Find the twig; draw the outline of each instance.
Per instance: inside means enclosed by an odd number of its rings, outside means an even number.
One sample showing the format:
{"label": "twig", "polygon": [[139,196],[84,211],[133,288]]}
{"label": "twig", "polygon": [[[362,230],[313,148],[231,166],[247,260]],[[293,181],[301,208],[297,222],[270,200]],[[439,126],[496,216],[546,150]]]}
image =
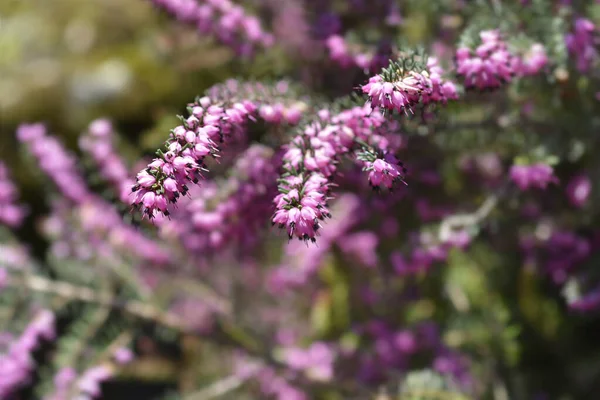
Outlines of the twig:
{"label": "twig", "polygon": [[26,275],[14,283],[20,283],[24,286],[36,291],[54,295],[67,299],[81,301],[96,304],[100,306],[122,310],[136,317],[154,321],[177,330],[185,332],[189,330],[179,318],[171,314],[163,312],[146,303],[135,301],[119,302],[110,292],[99,292],[87,287],[77,286],[64,282],[56,281],[33,275]]}
{"label": "twig", "polygon": [[209,400],[217,398],[224,395],[237,389],[245,383],[246,379],[236,376],[231,376],[213,383],[207,387],[201,390],[191,394],[185,397],[184,400]]}
{"label": "twig", "polygon": [[469,214],[460,214],[449,216],[442,221],[439,230],[438,237],[441,242],[446,242],[451,237],[453,230],[461,228],[469,228],[479,224],[490,214],[497,204],[499,199],[498,195],[494,194],[487,198],[485,202],[474,212]]}
{"label": "twig", "polygon": [[226,321],[216,321],[215,327],[211,333],[200,333],[188,325],[184,320],[173,314],[158,309],[150,304],[134,300],[120,301],[110,292],[99,292],[87,287],[76,286],[69,283],[52,280],[34,275],[25,275],[21,277],[11,279],[11,283],[16,286],[21,285],[35,291],[57,296],[66,299],[91,303],[100,306],[120,310],[134,317],[152,322],[175,330],[181,333],[196,336],[200,336],[217,344],[243,350],[251,356],[255,357],[276,368],[284,367],[281,363],[273,358],[271,354],[253,338],[248,336],[245,332],[238,327]]}
{"label": "twig", "polygon": [[[190,327],[184,320],[175,315],[160,310],[149,304],[134,300],[126,301],[118,301],[111,292],[97,292],[91,288],[77,286],[64,282],[52,280],[34,275],[24,275],[19,278],[13,277],[10,282],[16,286],[20,285],[39,292],[60,297],[67,299],[95,304],[99,306],[120,310],[136,318],[148,320],[160,325],[168,327],[184,334],[201,337],[213,343],[234,349],[242,350],[248,355],[277,370],[286,370],[287,366],[276,359],[264,345],[230,322],[222,320],[216,320],[214,328],[210,333],[199,332]],[[311,381],[298,377],[290,381],[304,386],[319,389],[332,389],[331,384]],[[353,387],[343,388],[350,391],[355,389]],[[339,383],[334,386],[340,388]]]}

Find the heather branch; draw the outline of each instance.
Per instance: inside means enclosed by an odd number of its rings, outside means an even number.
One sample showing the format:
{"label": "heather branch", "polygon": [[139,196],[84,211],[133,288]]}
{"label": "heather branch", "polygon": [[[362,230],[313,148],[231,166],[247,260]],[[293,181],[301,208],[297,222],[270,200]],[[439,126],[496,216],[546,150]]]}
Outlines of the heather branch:
{"label": "heather branch", "polygon": [[64,282],[55,281],[34,275],[27,275],[10,281],[16,286],[20,285],[35,291],[68,299],[90,303],[109,308],[117,309],[139,319],[151,321],[155,323],[175,330],[181,333],[197,336],[199,335],[216,343],[229,347],[241,349],[271,365],[281,367],[280,363],[273,358],[266,350],[262,349],[255,339],[248,336],[246,332],[226,321],[218,321],[213,332],[207,334],[198,332],[187,325],[184,320],[170,313],[162,311],[147,303],[133,300],[125,301],[119,301],[109,292],[97,292],[91,288],[77,286]]}
{"label": "heather branch", "polygon": [[185,397],[184,400],[209,400],[217,398],[225,395],[237,389],[243,385],[246,381],[248,380],[234,375],[228,377],[224,379],[219,380],[211,384],[207,387],[201,390],[191,394]]}

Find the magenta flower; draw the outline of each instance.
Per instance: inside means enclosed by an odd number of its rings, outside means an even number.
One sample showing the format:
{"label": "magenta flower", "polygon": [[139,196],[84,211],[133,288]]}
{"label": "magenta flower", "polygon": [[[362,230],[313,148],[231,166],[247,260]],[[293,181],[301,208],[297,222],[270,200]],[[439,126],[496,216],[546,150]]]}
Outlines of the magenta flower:
{"label": "magenta flower", "polygon": [[130,189],[133,184],[129,176],[129,172],[127,166],[114,147],[113,139],[114,135],[114,131],[111,122],[107,119],[99,119],[94,121],[89,125],[88,130],[84,135],[80,137],[79,144],[80,148],[90,156],[99,168],[99,172],[103,179],[110,183],[122,202],[127,202],[130,193]]}
{"label": "magenta flower", "polygon": [[154,5],[172,15],[179,20],[190,25],[195,25],[199,33],[212,35],[225,45],[229,46],[241,56],[250,56],[257,48],[272,46],[274,41],[273,35],[264,31],[259,21],[255,16],[247,15],[244,9],[229,0],[208,0],[201,2],[194,0],[150,0]]}
{"label": "magenta flower", "polygon": [[548,63],[548,59],[545,47],[539,43],[534,43],[531,47],[527,53],[523,57],[516,60],[515,70],[519,75],[524,76],[529,76],[534,75],[540,72]]}
{"label": "magenta flower", "polygon": [[586,175],[579,175],[572,178],[568,184],[566,188],[567,195],[569,200],[572,205],[579,208],[585,205],[590,196],[592,188],[592,184],[590,178]]}
{"label": "magenta flower", "polygon": [[393,82],[384,81],[383,77],[379,75],[374,76],[370,78],[367,84],[362,86],[362,92],[369,96],[369,104],[374,109],[379,108],[390,111],[405,112],[412,111],[411,107],[419,103],[423,93],[428,94],[432,93],[431,82],[426,73],[418,73],[413,71],[409,71],[401,78]]}
{"label": "magenta flower", "polygon": [[368,177],[370,185],[375,188],[382,186],[391,189],[397,181],[404,182],[404,174],[406,173],[406,169],[400,161],[392,154],[388,153],[383,158],[379,158],[371,162],[366,162],[365,169],[366,171],[370,171]]}
{"label": "magenta flower", "polygon": [[585,18],[579,18],[575,20],[574,31],[566,36],[565,40],[568,49],[571,54],[575,56],[577,69],[583,73],[587,72],[598,58],[598,52],[597,47],[598,45],[597,30],[593,22]]}
{"label": "magenta flower", "polygon": [[273,224],[278,224],[280,228],[285,228],[290,239],[294,237],[303,240],[310,240],[314,242],[318,231],[321,226],[320,221],[331,216],[327,208],[326,199],[329,184],[326,178],[322,174],[314,173],[304,178],[302,175],[287,181],[287,189],[283,188],[284,192],[277,196],[274,200],[277,206],[277,210],[273,218]]}
{"label": "magenta flower", "polygon": [[94,398],[99,397],[101,393],[101,383],[109,379],[113,376],[113,372],[111,368],[107,366],[103,365],[98,365],[100,366],[93,367],[85,371],[81,376],[78,381],[77,386],[80,391],[85,394]]}
{"label": "magenta flower", "polygon": [[456,52],[457,73],[465,78],[464,84],[467,89],[475,89],[482,90],[498,88],[503,84],[511,81],[515,73],[514,67],[518,60],[508,51],[506,43],[501,39],[500,34],[496,29],[489,31],[483,31],[480,33],[481,43],[474,51],[465,47],[459,48]]}
{"label": "magenta flower", "polygon": [[533,188],[545,189],[550,183],[557,183],[558,179],[554,176],[554,172],[552,167],[544,163],[536,163],[538,164],[526,165],[513,165],[510,169],[510,179],[523,191]]}
{"label": "magenta flower", "polygon": [[25,144],[36,159],[41,169],[53,182],[64,196],[76,204],[84,202],[89,199],[91,195],[85,182],[78,169],[75,157],[66,151],[60,142],[55,138],[47,135],[46,128],[41,124],[21,124],[17,131],[17,136],[18,140]]}
{"label": "magenta flower", "polygon": [[314,342],[309,348],[305,349],[294,347],[284,349],[284,357],[286,364],[293,369],[303,371],[306,375],[315,380],[324,381],[330,381],[333,377],[333,363],[335,359],[335,354],[328,344],[321,342]]}

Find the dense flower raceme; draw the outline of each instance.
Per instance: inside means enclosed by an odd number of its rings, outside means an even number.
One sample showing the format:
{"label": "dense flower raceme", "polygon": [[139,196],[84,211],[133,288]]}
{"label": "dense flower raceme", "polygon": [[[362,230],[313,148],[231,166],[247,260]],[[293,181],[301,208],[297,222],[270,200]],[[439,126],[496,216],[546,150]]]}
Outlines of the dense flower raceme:
{"label": "dense flower raceme", "polygon": [[124,161],[122,160],[114,147],[113,140],[115,134],[111,122],[106,119],[99,119],[94,121],[90,124],[86,133],[80,137],[79,145],[82,150],[89,154],[98,167],[99,172],[103,179],[109,182],[122,202],[127,202],[131,187],[133,183],[130,178],[130,174]]}
{"label": "dense flower raceme", "polygon": [[516,57],[508,50],[508,46],[501,37],[498,30],[480,32],[481,44],[473,51],[466,47],[459,48],[456,52],[456,72],[465,79],[464,86],[468,89],[477,89],[481,90],[498,88],[503,84],[511,81],[515,73],[514,69],[514,65],[517,61]]}
{"label": "dense flower raceme", "polygon": [[440,103],[445,104],[449,100],[454,100],[459,97],[454,83],[443,78],[444,72],[436,58],[430,57],[427,61],[426,69],[420,71],[406,69],[399,65],[394,64],[382,73],[371,77],[368,83],[362,86],[362,92],[368,95],[370,107],[401,113],[412,112],[412,107],[418,104],[426,105],[432,103]]}
{"label": "dense flower raceme", "polygon": [[573,231],[541,225],[538,233],[531,235],[527,235],[521,238],[521,247],[527,262],[536,266],[543,275],[547,276],[557,285],[563,288],[563,294],[569,308],[575,311],[587,312],[600,309],[600,300],[597,279],[593,277],[585,267],[600,251],[600,241],[575,233]]}
{"label": "dense flower raceme", "polygon": [[460,47],[456,52],[456,71],[458,75],[464,77],[464,84],[466,89],[476,89],[480,90],[495,89],[506,83],[510,83],[515,76],[529,76],[537,74],[549,63],[545,48],[541,43],[535,43],[521,56],[511,51],[498,30],[480,31],[481,44],[474,51],[466,47]]}
{"label": "dense flower raceme", "polygon": [[527,259],[539,264],[542,272],[550,277],[556,284],[564,284],[568,278],[572,273],[576,272],[581,263],[588,259],[592,251],[592,245],[588,239],[567,230],[553,229],[548,236],[539,238],[534,236],[524,237],[521,244]]}
{"label": "dense flower raceme", "polygon": [[245,56],[252,55],[256,48],[272,46],[274,40],[273,35],[264,31],[258,18],[247,14],[244,8],[228,0],[150,0],[153,4],[181,21],[195,26],[199,33],[213,35],[222,43],[232,48],[239,54]]}
{"label": "dense flower raceme", "polygon": [[[260,117],[266,122],[294,124],[298,122],[302,111],[299,106],[283,107],[275,107],[268,103],[246,100],[229,104],[214,101],[207,96],[188,106],[190,116],[179,126],[173,129],[167,142],[165,152],[158,150],[158,156],[146,168],[137,175],[137,183],[132,187],[131,204],[140,207],[144,215],[152,219],[160,214],[167,216],[170,214],[169,205],[177,202],[180,197],[188,194],[189,190],[188,183],[198,184],[206,171],[205,158],[210,157],[217,158],[223,143],[228,141],[233,137],[243,136],[249,122]],[[224,85],[226,90],[237,83],[231,81]]]}
{"label": "dense flower raceme", "polygon": [[18,389],[28,383],[31,378],[31,374],[35,367],[32,354],[43,340],[49,341],[55,339],[55,318],[53,312],[46,310],[40,310],[34,317],[19,337],[11,339],[7,334],[3,334],[0,343],[0,370],[2,370],[0,377],[0,398],[9,398]]}
{"label": "dense flower raceme", "polygon": [[[351,359],[358,356],[361,361],[357,372],[359,379],[369,382],[385,382],[388,374],[392,375],[406,370],[412,358],[422,357],[427,354],[431,364],[432,369],[452,377],[454,381],[466,389],[472,387],[473,381],[469,366],[468,359],[457,351],[452,350],[445,345],[440,335],[438,326],[431,323],[422,323],[410,328],[395,329],[385,322],[377,320],[372,320],[357,326],[354,331],[370,344],[371,351],[362,351],[356,354],[350,352],[345,355]],[[378,365],[385,365],[386,368],[377,368]]]}
{"label": "dense flower raceme", "polygon": [[536,164],[526,165],[513,165],[510,170],[510,177],[515,184],[522,190],[533,188],[545,189],[550,183],[558,183],[558,179],[554,175],[553,168],[549,165],[541,162]]}
{"label": "dense flower raceme", "polygon": [[544,46],[539,43],[534,43],[523,56],[516,59],[514,68],[516,73],[520,76],[530,76],[538,74],[548,63],[548,57]]}
{"label": "dense flower raceme", "polygon": [[333,377],[333,366],[335,359],[335,353],[329,344],[321,342],[313,342],[309,348],[302,348],[291,346],[283,349],[283,357],[284,361],[291,369],[302,372],[315,381],[330,381]]}
{"label": "dense flower raceme", "polygon": [[598,45],[600,44],[600,40],[598,37],[598,30],[591,20],[584,18],[579,18],[575,20],[573,32],[568,34],[565,39],[569,52],[576,57],[576,65],[579,71],[584,73],[590,70],[594,62],[598,61]]}
{"label": "dense flower raceme", "polygon": [[48,135],[45,127],[41,124],[23,124],[18,128],[17,135],[18,140],[25,144],[31,153],[36,159],[40,168],[58,188],[63,195],[76,204],[84,202],[91,197],[86,184],[77,167],[77,159],[71,154],[67,153],[58,140],[53,137]]}
{"label": "dense flower raceme", "polygon": [[377,130],[387,128],[388,134],[392,132],[380,113],[371,111],[368,106],[351,108],[331,117],[326,109],[320,112],[319,120],[306,126],[290,143],[283,157],[283,174],[280,180],[279,188],[280,194],[274,198],[276,211],[272,221],[287,231],[289,237],[314,241],[323,220],[331,216],[327,206],[327,201],[330,194],[331,181],[342,155],[351,153],[367,146],[369,151],[360,151],[358,158],[369,172],[369,183],[376,188],[380,186],[391,188],[397,181],[401,181],[405,172],[402,165],[393,155],[393,149],[386,137],[382,136]]}
{"label": "dense flower raceme", "polygon": [[238,98],[243,98],[247,101],[251,99],[268,99],[268,101],[257,101],[258,116],[268,123],[273,124],[285,124],[294,125],[300,122],[303,115],[307,108],[306,102],[296,93],[291,82],[284,80],[279,81],[273,85],[268,85],[257,82],[241,82],[235,79],[228,79],[222,84],[215,85],[207,91],[207,95],[214,103],[219,102],[229,102],[233,99]]}
{"label": "dense flower raceme", "polygon": [[275,294],[282,293],[291,288],[300,288],[307,284],[319,269],[328,253],[336,242],[343,240],[348,231],[363,219],[360,207],[360,199],[354,194],[341,193],[332,206],[332,218],[320,235],[318,246],[305,246],[302,242],[292,241],[286,245],[281,263],[269,273],[267,289]]}
{"label": "dense flower raceme", "polygon": [[16,227],[20,225],[26,214],[26,209],[17,203],[18,197],[18,192],[16,187],[12,181],[7,167],[4,163],[0,161],[0,225],[4,224],[11,227]]}

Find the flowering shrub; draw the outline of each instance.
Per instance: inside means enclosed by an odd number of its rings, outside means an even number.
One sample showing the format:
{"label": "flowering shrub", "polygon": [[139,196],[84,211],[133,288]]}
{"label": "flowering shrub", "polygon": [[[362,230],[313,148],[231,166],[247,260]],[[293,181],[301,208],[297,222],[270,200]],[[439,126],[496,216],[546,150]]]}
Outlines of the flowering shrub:
{"label": "flowering shrub", "polygon": [[[147,347],[169,347],[181,362],[168,380],[178,387],[153,399],[447,399],[596,398],[600,393],[596,337],[581,336],[597,326],[600,306],[600,225],[596,182],[600,182],[600,164],[597,157],[600,107],[599,3],[591,1],[458,1],[150,0],[156,11],[234,51],[242,66],[272,57],[290,60],[284,80],[274,66],[269,80],[229,79],[192,98],[178,124],[164,134],[165,144],[152,156],[137,153],[138,161],[121,155],[122,130],[108,118],[93,120],[79,138],[80,156],[61,142],[43,122],[23,122],[15,133],[26,158],[39,172],[48,212],[41,217],[23,203],[8,163],[0,163],[0,322],[0,399],[100,399],[109,383],[127,377],[139,381]],[[49,247],[41,258],[20,227],[33,221]],[[411,39],[411,21],[427,21],[420,37]]]}

